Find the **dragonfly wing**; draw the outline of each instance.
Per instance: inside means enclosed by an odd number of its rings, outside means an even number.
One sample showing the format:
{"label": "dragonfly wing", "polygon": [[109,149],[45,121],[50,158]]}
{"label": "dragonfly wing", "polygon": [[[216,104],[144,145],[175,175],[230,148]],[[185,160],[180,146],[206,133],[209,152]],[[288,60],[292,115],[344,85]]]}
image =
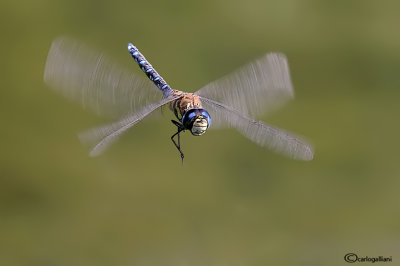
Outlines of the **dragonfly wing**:
{"label": "dragonfly wing", "polygon": [[278,53],[269,53],[232,73],[207,85],[196,92],[197,95],[216,100],[225,105],[234,107],[237,110],[253,117],[266,112],[274,110],[285,102],[293,97],[293,87],[291,82],[289,69],[287,60],[285,55]]}
{"label": "dragonfly wing", "polygon": [[53,41],[47,59],[44,74],[44,79],[47,84],[67,97],[79,102],[85,107],[89,107],[99,114],[103,114],[115,117],[127,114],[138,110],[145,105],[159,100],[161,96],[158,90],[149,80],[139,77],[120,66],[103,54],[78,41],[64,37],[61,37]]}
{"label": "dragonfly wing", "polygon": [[164,105],[183,96],[171,96],[163,99],[158,102],[151,104],[132,114],[128,115],[121,119],[113,123],[95,128],[87,131],[80,134],[80,140],[84,143],[89,145],[93,147],[90,153],[90,156],[96,156],[102,153],[107,147],[118,139],[121,135],[155,110]]}
{"label": "dragonfly wing", "polygon": [[276,152],[294,159],[305,160],[311,160],[313,157],[313,149],[307,142],[299,137],[285,131],[253,119],[248,117],[248,116],[221,103],[203,97],[199,97],[211,115],[213,125],[214,127],[214,123],[227,125],[236,128],[238,131],[251,140],[261,146],[266,147]]}

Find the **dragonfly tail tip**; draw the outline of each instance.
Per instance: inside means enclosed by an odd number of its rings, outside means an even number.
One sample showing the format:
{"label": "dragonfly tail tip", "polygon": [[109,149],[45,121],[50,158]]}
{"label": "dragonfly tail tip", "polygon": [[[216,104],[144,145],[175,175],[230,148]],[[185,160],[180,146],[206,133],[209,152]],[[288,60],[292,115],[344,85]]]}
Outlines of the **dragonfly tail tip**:
{"label": "dragonfly tail tip", "polygon": [[136,49],[135,48],[135,47],[132,43],[128,43],[128,50]]}

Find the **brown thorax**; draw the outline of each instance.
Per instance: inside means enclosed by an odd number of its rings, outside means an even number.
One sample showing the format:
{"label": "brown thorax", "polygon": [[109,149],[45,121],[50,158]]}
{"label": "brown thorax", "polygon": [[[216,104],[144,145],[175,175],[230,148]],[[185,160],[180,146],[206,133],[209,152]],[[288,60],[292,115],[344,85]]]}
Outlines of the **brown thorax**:
{"label": "brown thorax", "polygon": [[193,108],[197,109],[202,108],[202,105],[200,100],[198,96],[192,93],[188,93],[180,91],[175,91],[171,94],[174,96],[182,95],[184,96],[180,98],[171,102],[170,104],[170,108],[174,113],[179,120],[181,120],[184,113],[186,111]]}

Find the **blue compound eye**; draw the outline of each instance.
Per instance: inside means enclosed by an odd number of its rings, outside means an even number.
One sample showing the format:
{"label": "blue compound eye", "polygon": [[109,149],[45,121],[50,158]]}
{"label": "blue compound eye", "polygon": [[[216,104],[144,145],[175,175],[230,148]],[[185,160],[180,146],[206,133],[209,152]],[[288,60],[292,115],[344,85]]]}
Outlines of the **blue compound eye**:
{"label": "blue compound eye", "polygon": [[206,110],[202,109],[204,110],[201,110],[201,112],[202,116],[206,118],[208,123],[208,128],[211,124],[211,118],[209,114]]}
{"label": "blue compound eye", "polygon": [[194,122],[199,119],[207,120],[207,128],[209,128],[211,123],[211,119],[210,116],[206,110],[202,109],[191,109],[184,113],[184,114],[182,118],[182,122],[186,129],[192,129],[193,125]]}
{"label": "blue compound eye", "polygon": [[197,115],[197,109],[192,109],[187,111],[183,114],[182,121],[182,122],[186,128],[191,128],[191,125],[189,124],[193,123],[193,122]]}
{"label": "blue compound eye", "polygon": [[201,113],[205,118],[209,119],[210,117],[210,116],[206,111],[202,111]]}
{"label": "blue compound eye", "polygon": [[189,111],[188,116],[187,118],[190,120],[193,119],[196,115],[196,113],[194,112],[190,112]]}

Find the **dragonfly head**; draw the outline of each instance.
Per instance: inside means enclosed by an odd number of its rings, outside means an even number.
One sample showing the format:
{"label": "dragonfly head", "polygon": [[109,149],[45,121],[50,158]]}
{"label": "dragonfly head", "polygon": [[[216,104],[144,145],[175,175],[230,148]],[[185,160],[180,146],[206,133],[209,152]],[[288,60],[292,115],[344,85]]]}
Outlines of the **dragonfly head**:
{"label": "dragonfly head", "polygon": [[186,129],[190,129],[191,133],[196,136],[200,136],[200,135],[204,134],[209,127],[211,122],[211,118],[207,111],[203,109],[189,109],[184,113],[182,118],[182,122]]}

